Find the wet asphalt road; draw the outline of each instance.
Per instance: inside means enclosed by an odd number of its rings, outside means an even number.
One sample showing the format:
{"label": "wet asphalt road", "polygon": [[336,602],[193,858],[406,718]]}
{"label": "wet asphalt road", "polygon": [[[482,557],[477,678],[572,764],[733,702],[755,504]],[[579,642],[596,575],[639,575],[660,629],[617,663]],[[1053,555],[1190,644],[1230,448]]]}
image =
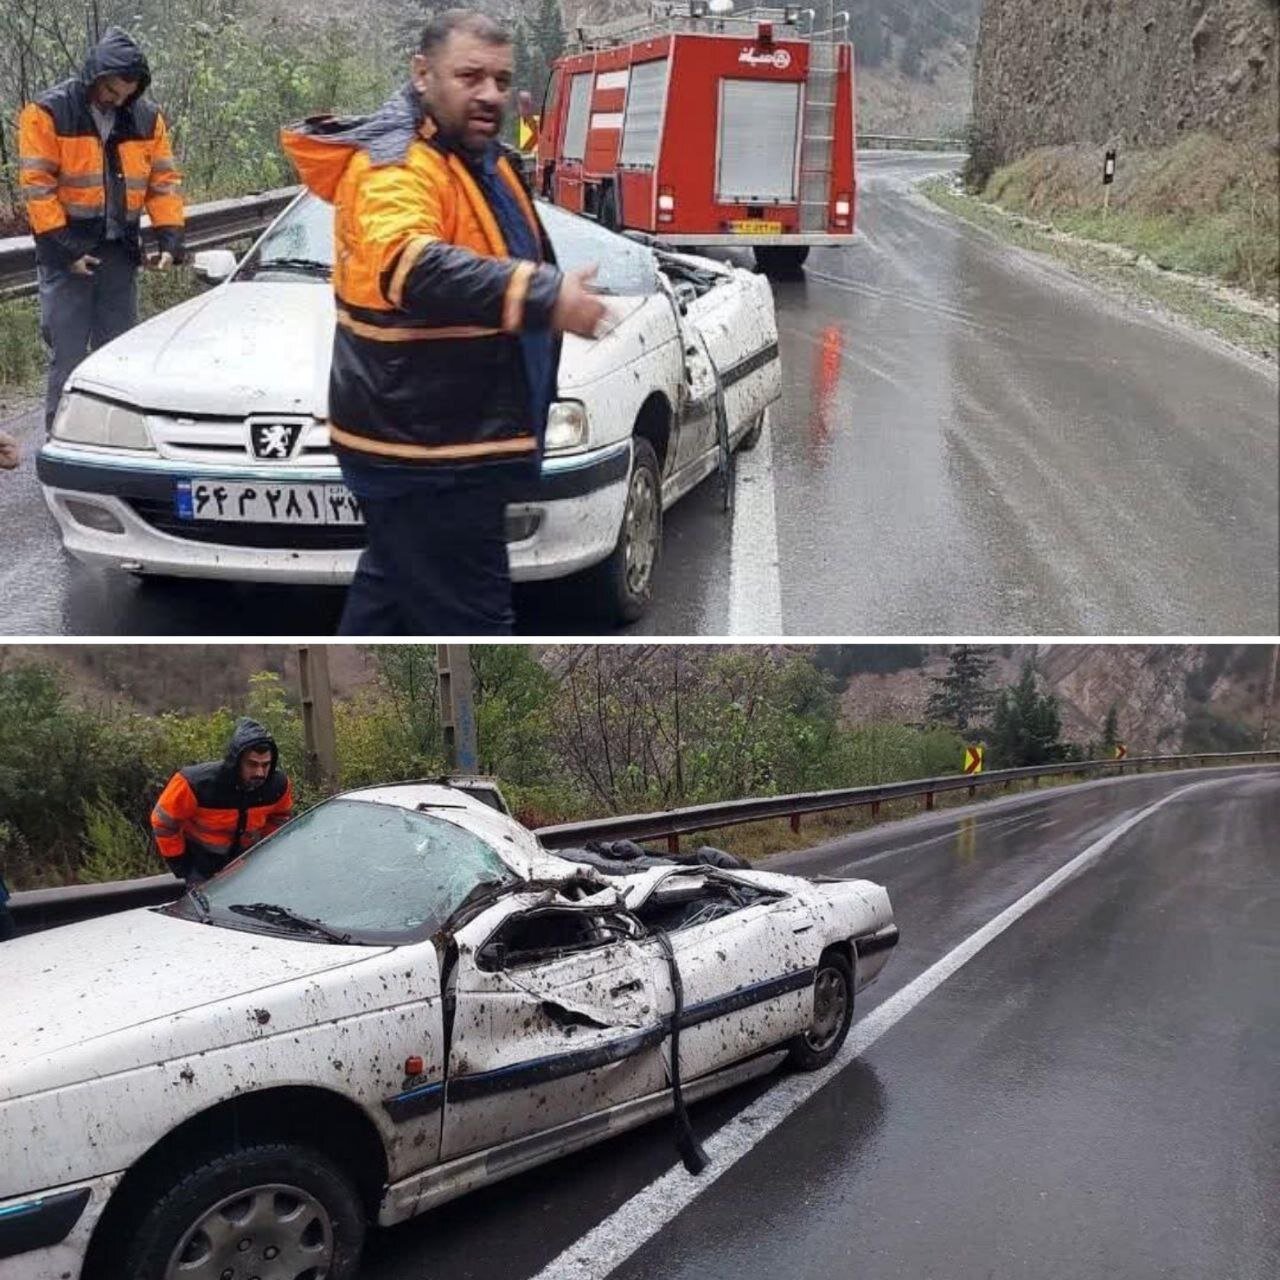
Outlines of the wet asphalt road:
{"label": "wet asphalt road", "polygon": [[[714,479],[671,510],[653,610],[633,631],[653,635],[715,635],[760,632],[753,617],[777,617],[790,634],[1271,634],[1280,629],[1280,495],[1276,376],[1252,361],[1128,307],[944,214],[911,191],[911,180],[958,163],[945,157],[883,153],[862,156],[858,245],[813,252],[805,279],[776,286],[785,388],[773,429],[750,465],[774,501],[750,522],[726,517]],[[334,630],[341,606],[341,591],[133,581],[120,574],[89,571],[65,562],[27,461],[21,474],[0,482],[0,519],[6,553],[0,567],[0,634],[324,634]],[[518,592],[519,628],[525,634],[591,634],[604,626],[581,591],[554,584]],[[32,443],[38,427],[31,414],[18,427]]]}
{"label": "wet asphalt road", "polygon": [[[855,1018],[862,1018],[1055,870],[1140,809],[1192,783],[1207,782],[1141,821],[1091,867],[1031,911],[960,969],[612,1272],[603,1260],[592,1275],[620,1280],[737,1280],[764,1276],[889,1278],[1093,1277],[1269,1280],[1280,1272],[1280,983],[1280,891],[1274,835],[1280,824],[1280,773],[1273,769],[1129,778],[921,818],[774,861],[777,869],[864,875],[889,887],[904,938],[878,983],[860,998]],[[372,1239],[363,1280],[553,1280],[557,1255],[605,1221],[611,1248],[627,1254],[625,1221],[609,1216],[675,1162],[670,1123],[664,1121],[464,1199]],[[694,1124],[704,1136],[770,1088],[766,1080],[694,1108]]]}

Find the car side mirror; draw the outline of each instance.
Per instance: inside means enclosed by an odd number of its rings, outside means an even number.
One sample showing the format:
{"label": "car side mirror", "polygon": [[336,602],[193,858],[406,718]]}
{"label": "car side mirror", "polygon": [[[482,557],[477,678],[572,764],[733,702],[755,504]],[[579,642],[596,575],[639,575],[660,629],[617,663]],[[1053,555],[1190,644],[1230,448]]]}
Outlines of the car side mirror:
{"label": "car side mirror", "polygon": [[232,275],[238,265],[236,256],[232,251],[224,249],[210,249],[197,252],[192,259],[192,268],[197,278],[205,283],[213,285],[222,283]]}

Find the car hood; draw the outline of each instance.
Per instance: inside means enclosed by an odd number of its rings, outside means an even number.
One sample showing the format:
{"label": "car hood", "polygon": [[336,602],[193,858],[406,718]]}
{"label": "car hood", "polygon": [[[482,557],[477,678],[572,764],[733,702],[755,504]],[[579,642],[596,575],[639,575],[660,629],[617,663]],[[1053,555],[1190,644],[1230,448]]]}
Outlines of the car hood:
{"label": "car hood", "polygon": [[[157,315],[93,353],[74,371],[72,388],[102,394],[154,412],[240,418],[256,413],[307,414],[325,420],[335,307],[331,290],[323,281],[232,281]],[[660,336],[658,313],[670,311],[665,298],[607,298],[608,317],[600,341],[588,342],[570,335],[565,341],[559,380],[561,394],[570,394],[632,361]],[[655,317],[641,324],[647,331],[642,342],[636,328],[637,313]]]}
{"label": "car hood", "polygon": [[55,1075],[64,1076],[65,1058],[97,1059],[106,1040],[132,1031],[137,1042],[136,1065],[159,1059],[143,1043],[151,1038],[135,1030],[162,1020],[170,1028],[176,1018],[206,1006],[213,1010],[249,996],[266,1005],[269,989],[384,953],[388,948],[343,946],[217,927],[141,908],[14,939],[3,945],[3,980],[0,987],[0,1101],[21,1095]]}

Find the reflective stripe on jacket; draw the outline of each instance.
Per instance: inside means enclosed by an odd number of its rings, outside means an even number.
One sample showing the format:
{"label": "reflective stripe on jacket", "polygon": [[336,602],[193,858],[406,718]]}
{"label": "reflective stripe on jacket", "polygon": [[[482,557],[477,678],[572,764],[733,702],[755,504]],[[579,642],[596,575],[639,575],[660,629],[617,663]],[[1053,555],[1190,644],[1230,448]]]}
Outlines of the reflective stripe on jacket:
{"label": "reflective stripe on jacket", "polygon": [[541,262],[512,260],[497,220],[466,161],[439,142],[412,89],[407,89],[373,117],[355,122],[319,117],[283,131],[282,143],[309,189],[335,206],[335,291],[337,314],[329,397],[330,433],[336,452],[401,463],[450,466],[538,458],[543,424],[535,420],[519,339],[523,328],[547,328],[561,285],[552,250],[521,179],[505,156],[497,170],[519,203],[541,249]]}
{"label": "reflective stripe on jacket", "polygon": [[[38,259],[49,265],[65,265],[97,247],[105,236],[108,192],[104,174],[107,166],[119,177],[125,197],[122,213],[128,242],[138,252],[140,221],[144,210],[150,217],[160,248],[181,256],[184,216],[180,175],[172,153],[165,122],[157,107],[143,96],[151,75],[140,49],[126,34],[112,27],[92,51],[80,76],[59,84],[25,106],[19,116],[19,179],[29,222],[36,241]],[[104,145],[90,109],[89,93],[94,81],[103,75],[118,75],[140,82],[135,97],[117,109],[113,129]]]}

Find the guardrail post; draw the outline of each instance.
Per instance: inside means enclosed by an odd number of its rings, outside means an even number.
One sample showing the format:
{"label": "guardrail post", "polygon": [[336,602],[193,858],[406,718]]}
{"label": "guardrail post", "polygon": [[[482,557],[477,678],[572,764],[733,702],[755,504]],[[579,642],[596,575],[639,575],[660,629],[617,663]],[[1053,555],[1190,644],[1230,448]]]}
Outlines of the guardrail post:
{"label": "guardrail post", "polygon": [[879,818],[881,803],[879,800],[870,802],[870,811],[873,821]]}
{"label": "guardrail post", "polygon": [[668,853],[674,856],[680,853],[680,837],[678,833],[668,834],[667,841]]}
{"label": "guardrail post", "polygon": [[925,806],[927,811],[932,811],[935,807],[935,797],[934,792],[930,791],[925,793]]}
{"label": "guardrail post", "polygon": [[790,828],[793,833],[799,834],[801,826],[801,814],[797,812],[790,815]]}
{"label": "guardrail post", "polygon": [[977,786],[972,784],[968,787],[967,794],[970,799],[974,798],[976,795]]}

